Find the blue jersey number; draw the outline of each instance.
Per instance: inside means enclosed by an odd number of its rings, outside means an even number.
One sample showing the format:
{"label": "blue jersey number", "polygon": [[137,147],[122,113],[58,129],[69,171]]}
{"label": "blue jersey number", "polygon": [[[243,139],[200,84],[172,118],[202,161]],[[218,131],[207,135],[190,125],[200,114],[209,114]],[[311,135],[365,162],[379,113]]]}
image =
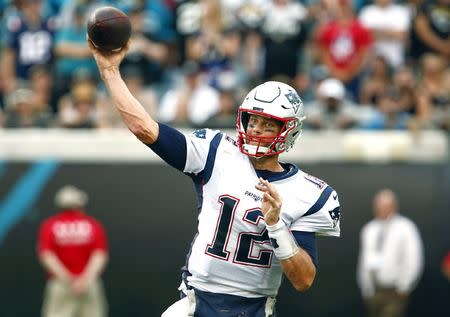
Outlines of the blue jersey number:
{"label": "blue jersey number", "polygon": [[[219,201],[221,208],[214,237],[213,242],[207,246],[206,253],[212,256],[227,261],[231,252],[227,250],[227,246],[232,229],[236,210],[239,200],[233,197],[227,195],[219,196]],[[266,244],[270,245],[270,241],[266,228],[259,232],[244,232],[238,233],[238,237],[237,248],[232,262],[240,264],[262,267],[270,267],[273,251],[271,250],[261,250],[257,256],[251,254],[255,244]],[[258,208],[247,210],[242,220],[255,225],[255,228],[263,218],[262,211]]]}

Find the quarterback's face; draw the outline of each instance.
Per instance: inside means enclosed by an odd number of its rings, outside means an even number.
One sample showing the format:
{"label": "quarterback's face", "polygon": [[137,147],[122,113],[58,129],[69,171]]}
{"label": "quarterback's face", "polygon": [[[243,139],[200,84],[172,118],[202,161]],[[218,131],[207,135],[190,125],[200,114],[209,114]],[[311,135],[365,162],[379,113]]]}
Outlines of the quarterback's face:
{"label": "quarterback's face", "polygon": [[[272,138],[276,137],[279,133],[281,128],[281,123],[277,120],[253,114],[250,115],[246,133],[251,137],[252,136],[263,138],[267,138],[268,142],[262,142],[259,146],[268,146],[273,142]],[[258,145],[258,141],[254,140],[248,140],[248,144],[254,145]]]}

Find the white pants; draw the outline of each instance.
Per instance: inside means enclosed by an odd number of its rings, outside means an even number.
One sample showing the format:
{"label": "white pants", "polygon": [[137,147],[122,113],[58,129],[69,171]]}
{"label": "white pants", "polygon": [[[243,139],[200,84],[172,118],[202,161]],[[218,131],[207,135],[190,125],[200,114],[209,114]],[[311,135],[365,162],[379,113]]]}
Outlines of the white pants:
{"label": "white pants", "polygon": [[195,310],[195,294],[193,290],[187,290],[185,291],[187,295],[187,296],[171,305],[166,311],[165,310],[161,316],[162,317],[189,317],[194,316]]}

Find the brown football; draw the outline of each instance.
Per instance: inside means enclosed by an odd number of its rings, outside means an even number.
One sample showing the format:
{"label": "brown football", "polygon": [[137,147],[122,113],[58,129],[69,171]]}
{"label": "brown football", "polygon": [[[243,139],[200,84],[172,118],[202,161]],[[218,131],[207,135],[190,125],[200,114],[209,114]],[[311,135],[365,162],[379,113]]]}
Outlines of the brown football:
{"label": "brown football", "polygon": [[117,50],[124,46],[130,38],[131,32],[131,24],[128,16],[120,10],[113,7],[108,6],[99,8],[92,12],[88,20],[87,27],[88,38],[91,40],[96,47],[102,50]]}

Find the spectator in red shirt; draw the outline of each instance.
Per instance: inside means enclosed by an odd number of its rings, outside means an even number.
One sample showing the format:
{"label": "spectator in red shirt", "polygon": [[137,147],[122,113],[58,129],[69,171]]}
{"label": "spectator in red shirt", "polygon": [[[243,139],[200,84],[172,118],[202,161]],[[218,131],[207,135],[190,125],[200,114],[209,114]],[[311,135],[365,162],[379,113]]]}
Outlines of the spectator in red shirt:
{"label": "spectator in red shirt", "polygon": [[331,76],[343,82],[348,92],[356,101],[359,95],[360,77],[362,71],[369,53],[369,48],[373,41],[373,38],[369,30],[364,27],[355,17],[349,0],[341,0],[336,2],[332,2],[334,5],[330,7],[333,18],[327,23],[317,30],[317,42],[319,62],[326,66]]}
{"label": "spectator in red shirt", "polygon": [[43,317],[57,316],[62,317],[103,317],[107,315],[107,307],[103,287],[100,276],[108,261],[108,250],[107,241],[103,227],[97,220],[86,215],[83,210],[87,203],[88,197],[86,193],[73,186],[64,186],[55,194],[55,204],[60,210],[57,214],[45,220],[41,225],[39,233],[37,249],[39,259],[47,273],[48,279],[45,291],[42,312]]}

